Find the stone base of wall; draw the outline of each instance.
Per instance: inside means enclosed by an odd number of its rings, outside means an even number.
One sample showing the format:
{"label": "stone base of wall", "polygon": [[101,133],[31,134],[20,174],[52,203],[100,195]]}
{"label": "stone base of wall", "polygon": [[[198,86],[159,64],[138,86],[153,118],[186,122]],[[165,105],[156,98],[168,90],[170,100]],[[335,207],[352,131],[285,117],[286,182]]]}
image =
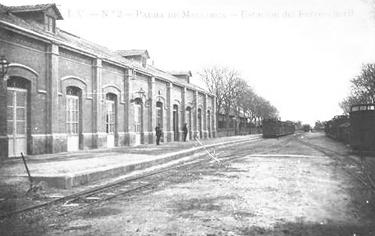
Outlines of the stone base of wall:
{"label": "stone base of wall", "polygon": [[199,131],[192,131],[192,140],[194,140],[197,136],[199,139]]}
{"label": "stone base of wall", "polygon": [[[56,133],[52,134],[32,134],[29,143],[28,154],[31,155],[52,153],[67,152],[67,134],[63,133]],[[80,149],[86,149],[107,148],[107,134],[102,132],[94,134],[89,133],[85,133],[80,136],[81,140]],[[130,146],[135,145],[136,135],[134,132],[119,132],[116,136],[116,146]],[[8,137],[0,137],[0,160],[8,158]],[[141,134],[141,144],[152,144],[156,143],[156,137],[155,132],[145,132]],[[174,131],[165,131],[162,141],[167,142],[174,141]],[[227,131],[217,132],[212,130],[211,137],[213,138],[217,136],[219,137],[228,135]],[[187,135],[187,140],[194,140],[194,137],[199,137],[199,131],[193,131]],[[203,138],[208,138],[210,133],[206,129],[203,133]],[[179,141],[183,141],[183,131],[179,131]],[[233,135],[235,134],[229,131],[229,135]]]}
{"label": "stone base of wall", "polygon": [[125,132],[124,135],[125,141],[125,145],[130,146],[134,145],[135,143],[135,133],[133,132]]}
{"label": "stone base of wall", "polygon": [[187,135],[187,140],[194,140],[194,133],[189,131]]}
{"label": "stone base of wall", "polygon": [[51,141],[48,143],[51,143],[51,147],[52,153],[66,152],[67,150],[67,135],[65,134],[53,134],[51,137]]}
{"label": "stone base of wall", "polygon": [[173,141],[173,137],[174,133],[173,131],[168,131],[164,132],[164,142],[169,142]]}
{"label": "stone base of wall", "polygon": [[236,135],[235,134],[235,130],[234,129],[230,129],[226,130],[227,129],[220,129],[222,130],[218,130],[217,133],[217,137],[232,136]]}
{"label": "stone base of wall", "polygon": [[172,132],[172,141],[175,142],[183,140],[182,139],[182,134],[183,133],[179,132],[177,134],[174,132]]}
{"label": "stone base of wall", "polygon": [[119,132],[117,136],[117,145],[120,146],[126,146],[126,136],[124,132]]}
{"label": "stone base of wall", "polygon": [[126,132],[124,132],[123,135],[124,144],[125,146],[129,146],[130,144],[130,133]]}
{"label": "stone base of wall", "polygon": [[145,143],[150,144],[156,143],[156,140],[155,136],[156,138],[155,132],[145,132]]}
{"label": "stone base of wall", "polygon": [[83,142],[84,146],[83,147],[84,149],[91,148],[106,148],[107,146],[107,133],[101,132],[100,133],[88,134],[84,134],[83,137]]}
{"label": "stone base of wall", "polygon": [[[134,132],[125,132],[124,135],[125,141],[125,145],[133,146],[136,145],[136,133]],[[148,142],[148,133],[140,133],[140,144],[147,144]]]}
{"label": "stone base of wall", "polygon": [[8,158],[8,138],[4,136],[5,137],[0,137],[0,160],[3,160]]}
{"label": "stone base of wall", "polygon": [[32,136],[31,134],[31,139],[29,143],[29,152],[28,154],[34,155],[38,154],[51,153],[52,151],[50,147],[52,138],[52,135],[48,135],[40,134],[42,135],[34,134]]}
{"label": "stone base of wall", "polygon": [[180,130],[179,133],[179,141],[183,141],[184,134],[182,130]]}
{"label": "stone base of wall", "polygon": [[[93,141],[94,137],[93,136],[95,135],[91,134],[81,134],[80,137],[80,141],[81,139],[79,149],[81,150],[88,149],[92,149],[93,147]],[[100,138],[96,139],[100,142],[102,142],[101,136]]]}
{"label": "stone base of wall", "polygon": [[203,133],[203,138],[206,139],[208,138],[208,131],[207,130],[203,130],[202,135]]}

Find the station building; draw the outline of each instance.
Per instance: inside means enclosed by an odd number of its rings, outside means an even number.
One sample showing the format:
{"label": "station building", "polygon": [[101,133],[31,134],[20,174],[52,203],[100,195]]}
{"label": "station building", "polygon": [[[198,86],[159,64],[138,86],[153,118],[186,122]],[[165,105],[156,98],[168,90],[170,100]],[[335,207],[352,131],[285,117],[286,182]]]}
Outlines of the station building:
{"label": "station building", "polygon": [[182,124],[187,123],[189,133],[188,138],[208,138],[216,136],[215,97],[203,89],[190,83],[191,72],[166,72],[148,64],[149,54],[147,50],[128,50],[112,51],[104,47],[88,41],[56,27],[56,22],[64,19],[55,4],[43,4],[39,5],[11,7],[0,5],[0,56],[4,56],[10,62],[7,72],[0,81],[0,155],[1,159],[17,156],[22,152],[29,155],[49,153],[68,152],[87,149],[108,148],[119,146],[155,143],[155,127],[160,124],[165,142],[182,140]]}

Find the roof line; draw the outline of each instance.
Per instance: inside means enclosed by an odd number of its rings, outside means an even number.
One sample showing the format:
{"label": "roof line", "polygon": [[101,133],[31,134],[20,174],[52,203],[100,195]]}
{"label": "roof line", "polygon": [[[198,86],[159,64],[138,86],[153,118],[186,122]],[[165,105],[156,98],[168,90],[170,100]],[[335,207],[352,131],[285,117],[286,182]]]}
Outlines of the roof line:
{"label": "roof line", "polygon": [[[151,72],[148,72],[139,67],[135,65],[129,61],[129,65],[115,59],[113,59],[90,52],[88,52],[76,46],[70,44],[62,40],[46,35],[44,35],[38,32],[6,21],[0,19],[0,24],[2,24],[20,31],[25,32],[48,41],[57,43],[60,45],[82,52],[87,55],[96,58],[100,58],[104,60],[112,62],[122,66],[125,68],[130,68],[135,70],[138,72],[143,74],[147,76],[151,76],[157,78],[161,78],[166,81],[170,82],[179,86],[184,87],[202,92],[209,95],[214,96],[214,95],[203,89],[198,86],[190,84],[182,84]],[[160,69],[155,67],[151,67],[153,68],[161,73],[165,73],[173,77],[176,77],[171,74]]]}
{"label": "roof line", "polygon": [[[43,11],[46,9],[51,7],[54,8],[54,9],[58,16],[58,20],[63,20],[63,17],[61,13],[57,7],[55,3],[49,3],[47,4],[28,5],[12,6],[8,7],[8,10],[11,12],[17,13],[24,12],[28,12]],[[29,7],[29,9],[26,8]],[[22,9],[23,8],[25,9]]]}

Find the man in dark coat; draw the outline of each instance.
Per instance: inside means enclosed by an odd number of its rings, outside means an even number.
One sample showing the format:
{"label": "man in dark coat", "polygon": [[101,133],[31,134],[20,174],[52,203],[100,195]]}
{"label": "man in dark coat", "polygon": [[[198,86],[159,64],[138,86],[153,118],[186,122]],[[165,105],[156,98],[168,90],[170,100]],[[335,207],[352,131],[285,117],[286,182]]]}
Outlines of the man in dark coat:
{"label": "man in dark coat", "polygon": [[188,132],[187,123],[185,123],[182,130],[183,130],[183,141],[186,142],[186,140]]}
{"label": "man in dark coat", "polygon": [[160,128],[160,124],[158,124],[155,129],[156,133],[156,144],[159,145],[160,143],[160,139],[162,135],[162,129]]}

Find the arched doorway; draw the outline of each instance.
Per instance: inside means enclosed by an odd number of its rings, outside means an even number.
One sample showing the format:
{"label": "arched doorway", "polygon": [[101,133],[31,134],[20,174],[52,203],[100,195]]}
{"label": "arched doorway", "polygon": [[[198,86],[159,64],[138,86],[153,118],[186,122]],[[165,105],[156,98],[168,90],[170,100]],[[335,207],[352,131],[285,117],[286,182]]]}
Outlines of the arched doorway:
{"label": "arched doorway", "polygon": [[[156,103],[156,122],[155,127],[158,126],[160,126],[160,129],[163,130],[163,125],[164,127],[163,122],[164,124],[163,119],[163,103],[159,101],[157,102]],[[164,139],[163,135],[161,138],[161,141],[165,140]],[[161,134],[164,135],[164,132]]]}
{"label": "arched doorway", "polygon": [[107,147],[110,148],[115,146],[115,135],[117,132],[117,105],[116,107],[117,101],[117,97],[115,94],[111,93],[107,93],[106,96],[106,123],[107,143]]}
{"label": "arched doorway", "polygon": [[191,107],[187,107],[186,110],[186,120],[188,131],[187,140],[191,140],[192,138],[192,120]]}
{"label": "arched doorway", "polygon": [[75,151],[79,150],[80,142],[80,134],[82,129],[81,120],[81,95],[82,93],[80,88],[72,86],[66,87],[66,119],[67,141],[67,151]]}
{"label": "arched doorway", "polygon": [[198,109],[198,127],[199,137],[201,140],[203,136],[202,133],[202,111],[199,107]]}
{"label": "arched doorway", "polygon": [[142,112],[143,114],[142,107],[142,101],[140,98],[136,98],[134,104],[134,123],[135,141],[135,145],[139,145],[141,144],[141,140],[142,126],[142,121],[143,117]]}
{"label": "arched doorway", "polygon": [[178,105],[173,105],[173,127],[174,137],[174,141],[178,141],[179,139],[179,120],[178,109]]}
{"label": "arched doorway", "polygon": [[156,126],[158,126],[159,125],[162,130],[163,126],[163,103],[159,101],[160,102],[156,102]]}
{"label": "arched doorway", "polygon": [[20,77],[12,77],[7,80],[7,123],[8,145],[8,156],[11,157],[21,156],[21,152],[27,155],[28,151],[28,142],[29,132],[28,132],[30,112],[30,82],[27,80]]}

